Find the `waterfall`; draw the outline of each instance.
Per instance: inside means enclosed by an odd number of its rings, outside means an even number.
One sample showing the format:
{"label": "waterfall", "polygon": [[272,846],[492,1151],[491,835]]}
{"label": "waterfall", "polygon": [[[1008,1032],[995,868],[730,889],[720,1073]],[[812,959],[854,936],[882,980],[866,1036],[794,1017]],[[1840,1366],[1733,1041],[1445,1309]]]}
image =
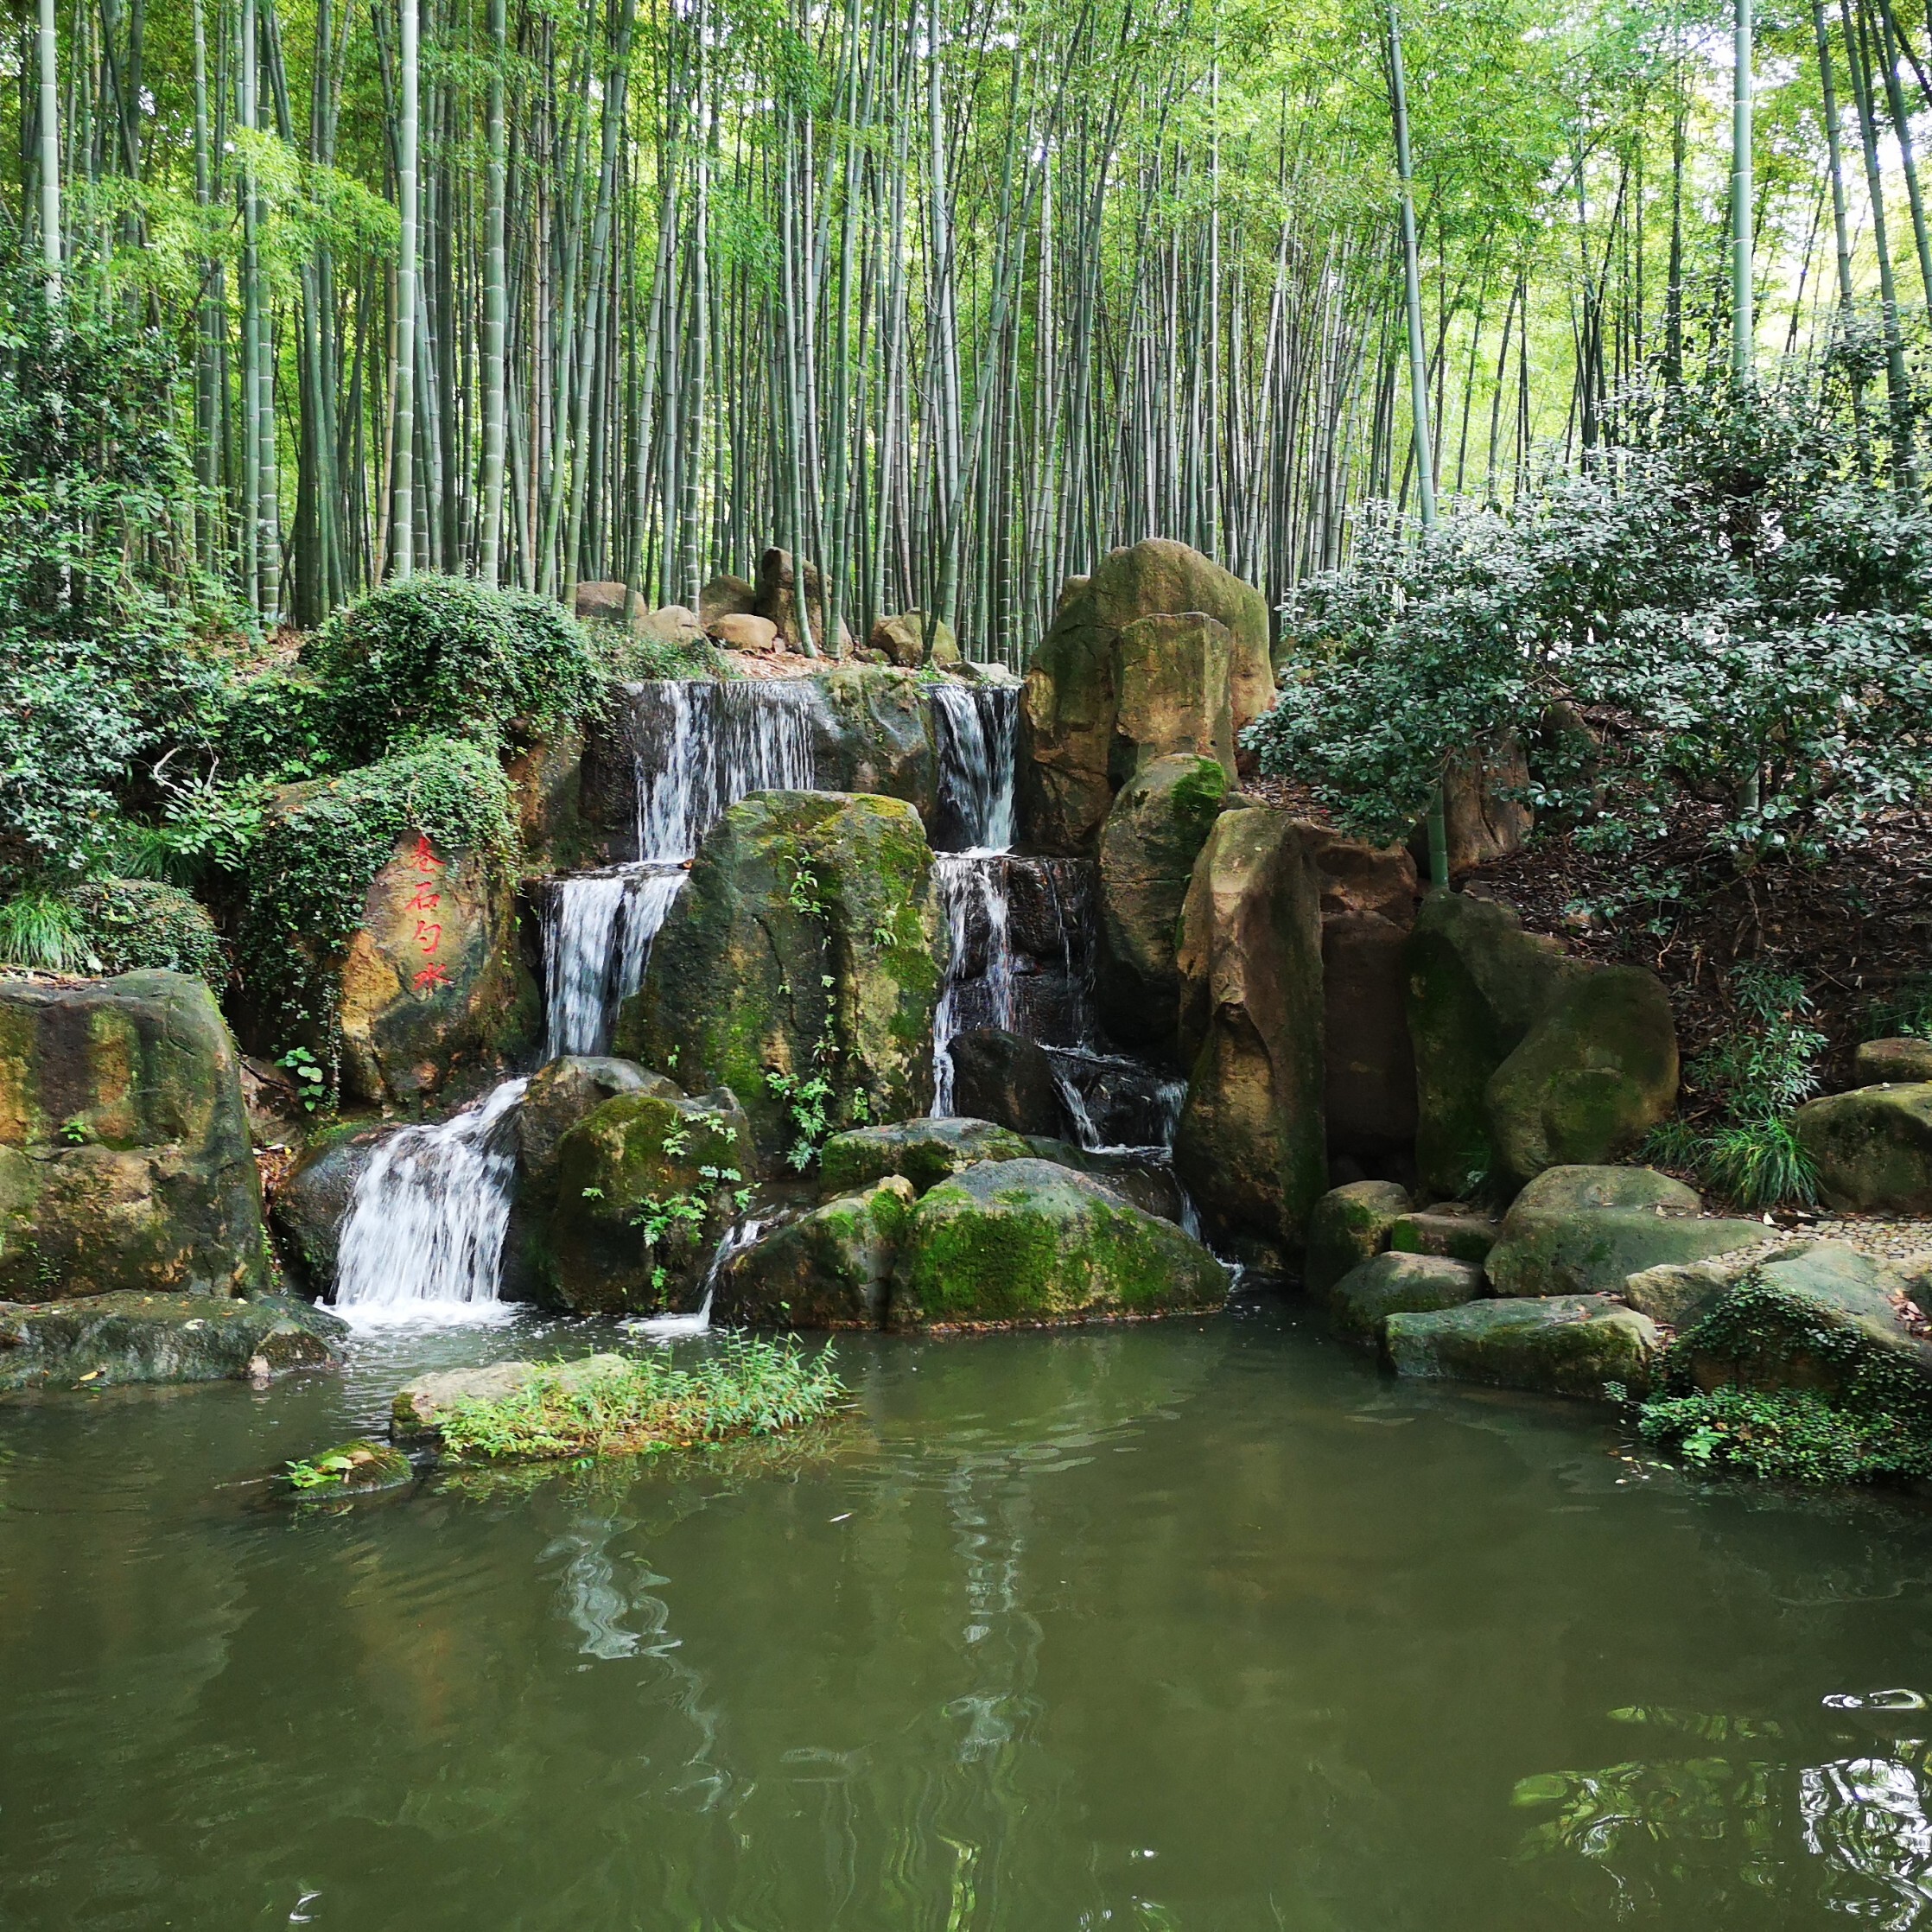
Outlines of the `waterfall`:
{"label": "waterfall", "polygon": [[935,1115],[944,1117],[953,1112],[954,1077],[950,1043],[958,1033],[980,1027],[1012,1027],[1014,1020],[1010,908],[1004,871],[976,854],[937,854],[934,858],[935,879],[950,937],[950,967],[934,1015]]}
{"label": "waterfall", "polygon": [[382,1141],[359,1178],[340,1235],[334,1300],[337,1308],[371,1319],[419,1318],[464,1310],[475,1312],[497,1302],[501,1253],[511,1207],[516,1166],[514,1114],[527,1083],[515,1078],[499,1084],[483,1101],[443,1122],[404,1128]]}
{"label": "waterfall", "polygon": [[653,939],[680,889],[703,835],[730,805],[753,791],[816,789],[811,729],[813,692],[801,681],[664,681],[625,686],[620,730],[632,759],[635,859],[620,866],[554,879],[545,890],[543,923],[550,1056],[607,1052],[619,1008],[642,984]]}
{"label": "waterfall", "polygon": [[740,1254],[754,1245],[766,1231],[768,1222],[753,1217],[734,1225],[718,1242],[706,1268],[700,1306],[695,1312],[627,1319],[623,1327],[661,1342],[708,1332],[716,1286],[728,1265]]}
{"label": "waterfall", "polygon": [[619,1008],[642,984],[651,943],[687,875],[681,866],[633,865],[560,878],[550,883],[543,899],[543,933],[548,1020],[547,1057],[607,1052]]}
{"label": "waterfall", "polygon": [[1054,1081],[1080,1147],[1096,1152],[1169,1155],[1186,1091],[1186,1082],[1160,1074],[1147,1064],[1128,1055],[1051,1046],[1047,1051]]}
{"label": "waterfall", "polygon": [[974,853],[1004,853],[1012,848],[1015,827],[1014,801],[1019,687],[982,685],[969,687],[948,683],[932,687],[931,698],[940,764],[938,802],[942,832],[956,835],[963,850]]}

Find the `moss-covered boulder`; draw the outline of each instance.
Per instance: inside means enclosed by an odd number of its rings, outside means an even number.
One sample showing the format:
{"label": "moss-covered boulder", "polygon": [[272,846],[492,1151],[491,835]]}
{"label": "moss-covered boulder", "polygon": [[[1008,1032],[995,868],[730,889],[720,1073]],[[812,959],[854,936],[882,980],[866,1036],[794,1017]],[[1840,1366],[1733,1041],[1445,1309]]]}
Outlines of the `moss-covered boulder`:
{"label": "moss-covered boulder", "polygon": [[1390,1251],[1373,1255],[1332,1285],[1325,1298],[1338,1332],[1350,1341],[1368,1347],[1381,1347],[1388,1317],[1396,1313],[1427,1312],[1459,1306],[1483,1294],[1483,1273],[1478,1266],[1437,1255]]}
{"label": "moss-covered boulder", "polygon": [[1417,1164],[1425,1188],[1458,1197],[1483,1184],[1517,1186],[1549,1166],[1604,1163],[1630,1151],[1675,1105],[1678,1073],[1675,1035],[1668,997],[1655,976],[1639,968],[1593,966],[1566,957],[1556,940],[1525,933],[1515,912],[1497,901],[1444,892],[1426,899],[1408,943],[1408,1027],[1415,1058],[1418,1104]]}
{"label": "moss-covered boulder", "polygon": [[1820,1241],[1766,1260],[1704,1304],[1681,1332],[1671,1355],[1672,1370],[1705,1391],[1732,1384],[1767,1391],[1813,1390],[1853,1411],[1932,1417],[1932,1344],[1906,1329],[1892,1296],[1898,1284],[1884,1265],[1844,1244]]}
{"label": "moss-covered boulder", "polygon": [[1817,1166],[1821,1194],[1833,1206],[1860,1211],[1914,1216],[1932,1214],[1932,1082],[1867,1087],[1811,1101],[1796,1111],[1793,1123],[1800,1141]]}
{"label": "moss-covered boulder", "polygon": [[865,1189],[840,1196],[778,1229],[736,1257],[718,1282],[713,1318],[725,1323],[798,1328],[878,1328],[887,1325],[893,1275],[917,1198],[911,1182],[895,1174]]}
{"label": "moss-covered boulder", "polygon": [[505,1362],[485,1366],[425,1373],[405,1384],[391,1401],[389,1431],[392,1439],[429,1447],[440,1438],[443,1421],[458,1405],[499,1403],[522,1393],[541,1381],[553,1381],[569,1389],[594,1392],[601,1382],[620,1381],[633,1371],[631,1357],[607,1351],[564,1363]]}
{"label": "moss-covered boulder", "polygon": [[570,1130],[607,1101],[631,1093],[646,1093],[675,1103],[683,1101],[683,1092],[677,1084],[632,1062],[607,1056],[562,1056],[551,1060],[530,1077],[517,1112],[519,1204],[540,1204],[546,1209],[555,1199],[561,1144]]}
{"label": "moss-covered boulder", "polygon": [[1412,1206],[1408,1192],[1395,1182],[1370,1180],[1348,1184],[1323,1193],[1312,1206],[1308,1220],[1302,1270],[1304,1286],[1319,1295],[1387,1247],[1393,1226]]}
{"label": "moss-covered boulder", "polygon": [[284,787],[270,804],[236,911],[239,981],[231,1003],[244,1045],[271,1059],[297,1044],[338,1068],[346,1097],[372,1105],[427,1103],[456,1076],[482,1076],[526,1052],[542,1035],[542,1001],[516,944],[517,837],[504,775],[497,759],[477,746],[431,739],[342,777]]}
{"label": "moss-covered boulder", "polygon": [[550,1213],[548,1248],[550,1283],[558,1300],[577,1312],[658,1312],[702,1274],[716,1240],[737,1210],[737,1191],[757,1178],[750,1125],[731,1090],[721,1089],[690,1099],[652,1090],[623,1093],[601,1104],[563,1135],[556,1152],[555,1204]]}
{"label": "moss-covered boulder", "polygon": [[1632,1150],[1675,1107],[1679,1074],[1675,1023],[1668,995],[1656,975],[1639,968],[1611,965],[1565,980],[1541,1020],[1489,1078],[1484,1096],[1502,1179],[1519,1184],[1554,1166],[1604,1162]]}
{"label": "moss-covered boulder", "polygon": [[294,1166],[275,1187],[269,1202],[270,1222],[283,1258],[300,1283],[313,1294],[326,1295],[334,1280],[340,1231],[360,1176],[384,1138],[403,1129],[402,1123],[373,1122],[365,1117],[334,1123],[313,1133]]}
{"label": "moss-covered boulder", "polygon": [[1211,1226],[1292,1248],[1300,1245],[1309,1211],[1326,1188],[1324,1020],[1319,887],[1295,823],[1273,810],[1250,809],[1222,813],[1201,849],[1184,904],[1178,961],[1182,986],[1179,1037],[1190,1081],[1173,1147],[1177,1171]]}
{"label": "moss-covered boulder", "polygon": [[957,1033],[949,1043],[953,1071],[952,1102],[962,1115],[994,1122],[1021,1134],[1058,1136],[1067,1130],[1066,1109],[1049,1053],[1038,1043],[1001,1028],[985,1028]]}
{"label": "moss-covered boulder", "polygon": [[1853,1058],[1857,1085],[1913,1084],[1932,1082],[1932,1039],[1903,1036],[1865,1041],[1857,1047]]}
{"label": "moss-covered boulder", "polygon": [[692,1087],[729,1085],[747,1108],[759,1147],[775,1154],[810,1142],[804,1116],[822,1113],[835,1127],[923,1115],[933,1096],[931,1032],[947,950],[924,827],[911,804],[880,797],[800,792],[757,792],[734,804],[705,837],[690,874],[655,941],[643,989],[624,1006],[617,1029],[616,1051]]}
{"label": "moss-covered boulder", "polygon": [[271,1285],[273,1268],[244,1105],[236,1046],[204,981],[175,972],[145,971],[77,985],[0,979],[0,1299],[40,1302],[137,1291],[211,1295],[260,1293]]}
{"label": "moss-covered boulder", "polygon": [[1709,1258],[1678,1263],[1662,1263],[1630,1274],[1618,1292],[1620,1299],[1661,1324],[1680,1328],[1694,1320],[1702,1309],[1756,1268],[1776,1243],[1771,1230],[1764,1230],[1768,1240],[1757,1245],[1731,1249]]}
{"label": "moss-covered boulder", "polygon": [[1222,808],[1229,781],[1223,764],[1211,758],[1186,753],[1153,759],[1128,779],[1115,798],[1100,835],[1098,848],[1100,937],[1098,985],[1103,1015],[1111,1037],[1124,1042],[1167,1045],[1175,1035],[1180,991],[1177,952],[1180,918],[1196,860]]}
{"label": "moss-covered boulder", "polygon": [[1455,1380],[1529,1391],[1602,1399],[1607,1384],[1618,1384],[1634,1395],[1648,1389],[1662,1339],[1649,1319],[1616,1301],[1597,1295],[1565,1295],[1532,1300],[1478,1300],[1433,1312],[1390,1314],[1384,1325],[1385,1349],[1397,1371],[1405,1376]]}
{"label": "moss-covered boulder", "polygon": [[926,1118],[836,1134],[825,1142],[820,1153],[820,1178],[823,1186],[842,1192],[861,1188],[892,1174],[906,1177],[920,1193],[946,1179],[979,1163],[1032,1158],[1033,1148],[1023,1136],[987,1120],[955,1117]]}
{"label": "moss-covered boulder", "polygon": [[1223,758],[1220,719],[1224,707],[1231,740],[1274,701],[1266,606],[1261,594],[1181,543],[1153,538],[1108,554],[1089,578],[1073,578],[1063,588],[1052,625],[1029,665],[1022,700],[1023,729],[1033,755],[1022,762],[1020,806],[1027,837],[1045,849],[1065,853],[1086,851],[1102,825],[1117,785],[1151,758],[1183,750]]}
{"label": "moss-covered boulder", "polygon": [[847,663],[829,667],[806,681],[816,693],[809,712],[816,782],[829,791],[883,795],[912,803],[929,826],[937,806],[938,768],[930,696],[911,672],[884,666]]}
{"label": "moss-covered boulder", "polygon": [[1628,1276],[1661,1265],[1687,1263],[1763,1242],[1765,1230],[1759,1222],[1703,1216],[1694,1190],[1642,1167],[1566,1166],[1549,1169],[1522,1190],[1504,1217],[1498,1239],[1486,1258],[1486,1272],[1497,1294],[1510,1298],[1620,1292]]}
{"label": "moss-covered boulder", "polygon": [[1500,1224],[1497,1218],[1461,1203],[1447,1203],[1400,1216],[1389,1230],[1389,1247],[1394,1252],[1439,1256],[1482,1265],[1499,1238]]}
{"label": "moss-covered boulder", "polygon": [[346,1324],[306,1302],[271,1296],[245,1300],[213,1296],[124,1291],[35,1305],[0,1304],[0,1394],[31,1389],[96,1388],[128,1383],[174,1383],[239,1378],[261,1379],[300,1368],[335,1366]]}
{"label": "moss-covered boulder", "polygon": [[1054,1322],[1212,1308],[1226,1300],[1227,1275],[1211,1253],[1177,1228],[1143,1212],[1090,1178],[1044,1161],[1031,1159],[977,1165],[938,1183],[918,1201],[901,1255],[892,1301],[893,1324],[908,1326]]}
{"label": "moss-covered boulder", "polygon": [[595,833],[583,823],[582,812],[582,766],[585,737],[582,726],[573,726],[550,735],[534,736],[517,745],[505,762],[523,868],[529,873],[554,873],[576,868],[588,862],[595,848]]}

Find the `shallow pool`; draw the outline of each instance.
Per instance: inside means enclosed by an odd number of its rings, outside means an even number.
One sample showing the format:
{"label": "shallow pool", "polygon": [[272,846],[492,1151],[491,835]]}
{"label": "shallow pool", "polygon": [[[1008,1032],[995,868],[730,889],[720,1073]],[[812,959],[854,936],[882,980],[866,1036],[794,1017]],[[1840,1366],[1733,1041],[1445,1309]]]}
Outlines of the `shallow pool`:
{"label": "shallow pool", "polygon": [[1400,1384],[1272,1307],[1199,1321],[974,1339],[848,1338],[838,1348],[858,1414],[827,1437],[747,1455],[429,1483],[352,1504],[291,1507],[261,1480],[282,1461],[372,1424],[408,1373],[450,1362],[610,1338],[535,1326],[359,1338],[348,1373],[252,1392],[238,1385],[42,1398],[0,1408],[0,1926],[26,1929],[283,1927],[683,1932],[1067,1932],[1104,1925],[1208,1932],[1544,1932],[1567,1927],[1932,1927],[1932,1719],[1910,1694],[1931,1689],[1932,1515],[1910,1500],[1798,1498],[1698,1484],[1636,1461],[1607,1420],[1569,1408]]}

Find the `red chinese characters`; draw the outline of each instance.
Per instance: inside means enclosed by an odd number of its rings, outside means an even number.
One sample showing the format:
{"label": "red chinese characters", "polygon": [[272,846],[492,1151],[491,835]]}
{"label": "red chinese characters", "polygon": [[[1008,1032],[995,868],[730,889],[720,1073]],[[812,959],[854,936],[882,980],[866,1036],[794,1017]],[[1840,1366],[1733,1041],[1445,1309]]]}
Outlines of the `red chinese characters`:
{"label": "red chinese characters", "polygon": [[[440,906],[441,896],[436,877],[445,867],[445,862],[435,855],[426,835],[419,835],[410,860],[418,876],[415,891],[404,907],[421,915],[435,912]],[[411,984],[419,994],[428,994],[453,983],[448,969],[434,956],[440,946],[444,928],[440,921],[420,916],[416,919],[412,940],[427,957],[424,966],[414,975]]]}

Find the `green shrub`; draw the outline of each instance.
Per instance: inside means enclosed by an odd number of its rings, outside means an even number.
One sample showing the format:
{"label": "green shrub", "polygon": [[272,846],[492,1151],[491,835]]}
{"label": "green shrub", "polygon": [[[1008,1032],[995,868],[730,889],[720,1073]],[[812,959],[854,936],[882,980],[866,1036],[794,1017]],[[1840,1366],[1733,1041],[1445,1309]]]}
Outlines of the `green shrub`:
{"label": "green shrub", "polygon": [[266,817],[244,877],[238,963],[245,982],[270,1029],[286,1043],[309,1039],[324,1047],[333,1092],[339,1048],[334,970],[362,917],[370,885],[403,839],[421,833],[438,845],[476,854],[505,880],[514,875],[518,839],[506,781],[494,753],[472,742],[432,736],[377,763],[302,787]]}
{"label": "green shrub", "polygon": [[522,591],[496,589],[469,580],[422,574],[378,589],[330,620],[310,645],[307,661],[330,697],[336,739],[343,755],[357,760],[380,757],[404,742],[431,735],[473,737],[500,749],[514,720],[539,734],[570,726],[597,701],[603,679],[585,630],[552,601]]}
{"label": "green shrub", "polygon": [[621,682],[710,679],[727,675],[723,656],[707,639],[693,643],[638,636],[626,626],[600,623],[588,626],[609,676]]}
{"label": "green shrub", "polygon": [[635,1453],[712,1444],[742,1435],[770,1435],[825,1416],[845,1395],[828,1349],[807,1358],[794,1340],[781,1344],[757,1338],[725,1337],[714,1352],[689,1368],[675,1368],[662,1355],[638,1358],[626,1372],[582,1382],[547,1375],[500,1401],[470,1400],[456,1402],[439,1426],[445,1448],[459,1459],[543,1459],[593,1454]]}
{"label": "green shrub", "polygon": [[227,983],[230,969],[226,950],[207,909],[187,893],[170,885],[148,880],[109,880],[82,884],[67,896],[80,917],[99,972],[111,974],[162,968],[201,976],[219,996]]}
{"label": "green shrub", "polygon": [[1740,1470],[1760,1478],[1829,1484],[1932,1475],[1932,1443],[1922,1421],[1882,1412],[1869,1414],[1846,1410],[1814,1390],[1764,1391],[1725,1385],[1712,1391],[1662,1397],[1643,1404],[1638,1413],[1638,1429],[1646,1440],[1675,1449],[1689,1462],[1702,1468]]}
{"label": "green shrub", "polygon": [[323,775],[343,763],[335,748],[336,719],[333,696],[317,675],[302,666],[277,665],[254,674],[238,677],[227,691],[213,745],[219,771],[229,779],[256,779],[276,784],[296,782]]}

